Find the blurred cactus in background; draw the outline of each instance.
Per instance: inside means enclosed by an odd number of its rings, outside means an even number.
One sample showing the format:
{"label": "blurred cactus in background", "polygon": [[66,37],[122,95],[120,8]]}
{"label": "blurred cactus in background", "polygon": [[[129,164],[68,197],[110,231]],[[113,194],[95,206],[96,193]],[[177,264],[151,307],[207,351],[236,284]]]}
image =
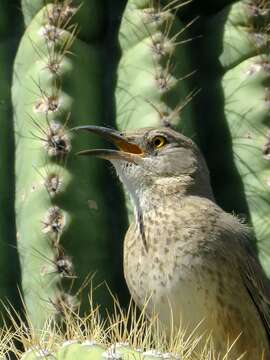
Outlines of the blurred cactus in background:
{"label": "blurred cactus in background", "polygon": [[69,129],[86,124],[116,127],[121,130],[152,126],[173,126],[197,141],[205,155],[209,167],[216,199],[220,206],[245,218],[254,230],[254,246],[265,269],[269,276],[270,238],[268,220],[270,200],[269,79],[269,34],[270,0],[213,1],[147,0],[65,0],[61,1],[25,0],[12,3],[4,0],[0,4],[0,161],[1,180],[0,185],[0,297],[3,302],[9,301],[18,312],[20,303],[19,288],[33,326],[40,329],[49,318],[60,319],[63,306],[81,309],[81,314],[88,311],[88,296],[91,286],[95,287],[93,301],[104,309],[112,310],[113,301],[105,283],[124,306],[128,303],[128,295],[122,271],[122,244],[127,224],[129,201],[124,199],[122,190],[114,181],[112,171],[100,161],[79,161],[74,154],[82,149],[104,146],[99,138],[86,134],[77,138]]}

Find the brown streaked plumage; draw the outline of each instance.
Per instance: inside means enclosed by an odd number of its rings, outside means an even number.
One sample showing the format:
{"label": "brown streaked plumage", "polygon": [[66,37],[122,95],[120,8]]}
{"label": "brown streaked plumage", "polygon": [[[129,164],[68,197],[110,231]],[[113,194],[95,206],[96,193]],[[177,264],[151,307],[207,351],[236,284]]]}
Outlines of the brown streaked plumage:
{"label": "brown streaked plumage", "polygon": [[224,355],[226,351],[228,342],[231,343],[238,337],[229,358],[235,359],[245,352],[244,360],[270,359],[270,285],[258,261],[249,244],[249,231],[236,217],[223,211],[215,202],[212,192],[207,167],[199,150],[191,140],[169,128],[147,128],[123,134],[110,129],[86,125],[83,129],[106,137],[118,146],[120,150],[87,150],[80,153],[98,156],[110,160],[131,197],[134,205],[135,218],[126,235],[124,246],[124,269],[126,280],[132,296],[139,306],[143,306],[146,299],[150,296],[147,311],[158,313],[160,319],[165,326],[170,328],[172,313],[174,326],[183,326],[189,334],[200,322],[198,330],[202,333],[211,334],[216,351]]}

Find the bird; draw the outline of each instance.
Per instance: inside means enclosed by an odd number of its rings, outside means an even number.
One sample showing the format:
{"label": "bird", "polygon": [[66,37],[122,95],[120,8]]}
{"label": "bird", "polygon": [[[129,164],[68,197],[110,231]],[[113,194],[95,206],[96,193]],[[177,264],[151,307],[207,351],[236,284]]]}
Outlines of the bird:
{"label": "bird", "polygon": [[110,161],[131,199],[134,210],[134,219],[126,233],[124,241],[124,274],[131,295],[137,305],[142,309],[147,302],[146,310],[149,315],[155,313],[165,329],[184,327],[186,337],[196,329],[204,336],[210,336],[216,354],[220,356],[226,354],[229,345],[233,344],[229,354],[229,359],[236,359],[242,355],[244,360],[270,359],[270,287],[268,279],[251,244],[251,229],[240,220],[236,215],[225,212],[216,202],[213,194],[208,167],[201,152],[194,141],[170,127],[143,128],[121,132],[114,129],[90,125],[76,127],[75,131],[88,131],[98,135],[115,145],[115,149],[91,149],[81,150],[78,154],[98,157]]}

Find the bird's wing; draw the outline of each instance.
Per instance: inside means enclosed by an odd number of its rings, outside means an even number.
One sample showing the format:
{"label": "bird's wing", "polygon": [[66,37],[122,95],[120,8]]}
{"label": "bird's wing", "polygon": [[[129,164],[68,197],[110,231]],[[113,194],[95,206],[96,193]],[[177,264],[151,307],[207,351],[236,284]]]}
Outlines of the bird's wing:
{"label": "bird's wing", "polygon": [[263,270],[260,264],[258,259],[252,249],[250,243],[249,244],[250,239],[246,238],[242,241],[243,246],[242,247],[244,251],[243,255],[245,260],[240,262],[240,269],[244,284],[253,302],[256,307],[265,328],[269,341],[270,343],[270,282]]}
{"label": "bird's wing", "polygon": [[[239,268],[243,283],[253,302],[263,323],[270,343],[270,281],[266,276],[262,267],[251,244],[251,240],[252,236],[247,227],[240,222],[236,217],[223,212],[219,219],[219,226],[223,228],[225,237],[224,238],[225,242],[232,241],[230,245],[234,252],[236,264]],[[237,243],[233,240],[238,239]]]}

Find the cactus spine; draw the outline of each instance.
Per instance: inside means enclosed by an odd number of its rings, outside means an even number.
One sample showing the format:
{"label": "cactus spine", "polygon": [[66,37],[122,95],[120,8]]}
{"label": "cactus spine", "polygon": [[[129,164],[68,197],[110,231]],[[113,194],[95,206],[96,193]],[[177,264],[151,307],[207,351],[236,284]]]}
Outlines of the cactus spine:
{"label": "cactus spine", "polygon": [[167,359],[176,360],[199,360],[214,359],[212,346],[210,341],[206,341],[204,350],[195,349],[202,339],[197,337],[195,332],[188,339],[184,339],[184,331],[180,330],[169,337],[165,333],[156,317],[148,318],[144,310],[139,313],[137,308],[131,302],[125,311],[120,307],[119,302],[115,301],[113,313],[108,314],[107,322],[103,322],[98,308],[93,307],[93,302],[89,304],[89,314],[85,317],[79,317],[64,305],[63,327],[59,328],[53,319],[50,324],[46,324],[38,333],[29,323],[29,327],[21,327],[17,324],[16,335],[24,349],[19,351],[13,341],[12,335],[9,330],[1,336],[1,351],[0,356],[8,350],[15,355],[17,359],[28,360],[34,360],[42,358],[57,359],[106,359],[126,359],[163,360]]}

